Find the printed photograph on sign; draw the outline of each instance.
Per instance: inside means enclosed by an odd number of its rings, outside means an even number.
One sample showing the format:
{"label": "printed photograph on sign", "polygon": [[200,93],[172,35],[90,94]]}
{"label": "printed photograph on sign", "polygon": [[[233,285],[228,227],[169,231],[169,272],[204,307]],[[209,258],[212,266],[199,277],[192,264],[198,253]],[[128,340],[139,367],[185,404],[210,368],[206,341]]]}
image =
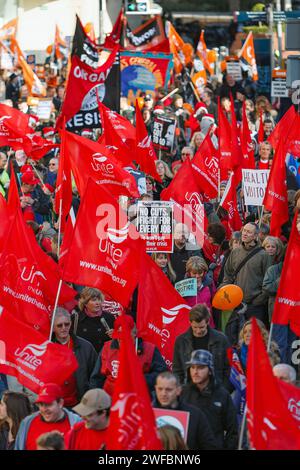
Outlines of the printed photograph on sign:
{"label": "printed photograph on sign", "polygon": [[158,428],[166,425],[170,425],[176,427],[180,432],[185,442],[187,441],[187,437],[189,421],[190,413],[188,412],[174,410],[168,409],[166,410],[158,408],[153,408],[156,420],[156,424]]}

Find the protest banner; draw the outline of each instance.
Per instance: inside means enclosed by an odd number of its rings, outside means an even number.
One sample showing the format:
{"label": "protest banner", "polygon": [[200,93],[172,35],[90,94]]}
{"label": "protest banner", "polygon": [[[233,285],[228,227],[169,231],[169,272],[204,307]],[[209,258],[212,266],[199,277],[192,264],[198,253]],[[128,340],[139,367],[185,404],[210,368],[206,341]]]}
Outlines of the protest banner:
{"label": "protest banner", "polygon": [[165,35],[164,28],[161,17],[157,15],[141,25],[137,29],[132,30],[127,23],[125,32],[126,50],[134,49],[136,51],[142,50],[146,50],[150,47],[155,46],[165,39]]}
{"label": "protest banner", "polygon": [[173,235],[172,231],[173,223],[173,203],[162,201],[139,201],[137,207],[137,229],[139,232],[142,239],[146,240],[146,251],[151,252],[173,252]]}
{"label": "protest banner", "polygon": [[180,432],[185,442],[187,442],[187,437],[189,421],[190,414],[189,412],[173,410],[171,409],[167,409],[153,408],[157,427],[159,428],[166,425],[170,425],[176,427]]}
{"label": "protest banner", "polygon": [[159,87],[166,87],[169,81],[171,71],[173,67],[173,56],[170,54],[146,52],[141,52],[125,51],[121,53],[121,96],[127,97],[128,103],[134,106],[136,97],[140,95],[140,92],[150,93],[150,94],[154,95],[154,91]]}
{"label": "protest banner", "polygon": [[245,205],[262,206],[265,194],[267,184],[269,176],[270,170],[260,170],[246,169],[242,169],[243,177],[243,188],[245,203]]}
{"label": "protest banner", "polygon": [[39,119],[40,120],[44,120],[49,121],[50,119],[52,108],[53,104],[51,98],[50,100],[46,99],[40,99],[38,100],[37,111],[37,115]]}
{"label": "protest banner", "polygon": [[146,182],[146,174],[138,170],[136,170],[131,167],[124,167],[124,170],[126,170],[134,177],[137,184],[138,190],[140,195],[145,194],[147,193]]}
{"label": "protest banner", "polygon": [[273,70],[272,73],[271,93],[271,97],[284,97],[284,98],[288,97],[288,90],[286,84],[286,70]]}
{"label": "protest banner", "polygon": [[166,152],[171,153],[174,144],[176,125],[176,119],[171,117],[165,116],[155,116],[153,125],[152,138],[153,145],[155,149],[161,150]]}
{"label": "protest banner", "polygon": [[197,294],[197,279],[195,278],[189,278],[178,282],[175,284],[175,288],[182,297],[187,297],[196,296]]}
{"label": "protest banner", "polygon": [[238,57],[234,56],[228,56],[224,59],[226,60],[226,64],[227,74],[231,75],[236,81],[242,80],[242,74],[241,65]]}

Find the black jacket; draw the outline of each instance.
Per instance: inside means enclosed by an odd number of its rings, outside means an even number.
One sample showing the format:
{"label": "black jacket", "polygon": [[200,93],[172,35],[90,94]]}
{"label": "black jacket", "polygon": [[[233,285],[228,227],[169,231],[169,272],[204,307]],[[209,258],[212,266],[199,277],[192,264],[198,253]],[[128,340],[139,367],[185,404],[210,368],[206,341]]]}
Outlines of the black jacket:
{"label": "black jacket", "polygon": [[176,282],[178,282],[184,279],[186,274],[186,264],[189,259],[193,256],[198,256],[202,257],[202,255],[201,250],[188,250],[184,247],[183,249],[178,249],[175,244],[174,247],[174,251],[170,256],[171,264],[176,274]]}
{"label": "black jacket", "polygon": [[[231,390],[231,386],[229,380],[230,368],[227,356],[227,350],[230,346],[228,339],[224,334],[212,328],[208,327],[209,336],[208,345],[208,350],[213,356],[214,361],[215,375],[218,382],[223,383],[227,389]],[[187,380],[187,369],[186,364],[190,359],[193,348],[193,343],[192,341],[193,337],[191,327],[184,333],[176,338],[174,347],[173,364],[173,373],[179,377],[181,383],[185,383]]]}
{"label": "black jacket", "polygon": [[235,408],[229,393],[222,385],[218,384],[217,385],[212,379],[206,390],[200,391],[197,386],[191,383],[188,384],[183,387],[182,396],[184,401],[199,408],[206,416],[217,441],[218,448],[223,449],[232,450],[237,449],[238,443],[238,430],[236,409]]}
{"label": "black jacket", "polygon": [[[172,408],[172,410],[184,411],[190,413],[189,417],[189,421],[187,437],[187,444],[190,450],[212,450],[217,449],[217,443],[212,431],[212,429],[205,415],[202,411],[191,405],[179,398],[177,408]],[[151,405],[155,408],[163,408],[155,397]]]}
{"label": "black jacket", "polygon": [[102,312],[101,316],[92,318],[88,316],[85,312],[79,311],[75,311],[72,316],[73,326],[73,333],[85,339],[91,343],[95,349],[98,354],[101,349],[106,341],[110,341],[111,339],[107,334],[104,326],[101,321],[101,318],[103,318],[111,329],[113,329],[114,321],[114,316],[107,312]]}

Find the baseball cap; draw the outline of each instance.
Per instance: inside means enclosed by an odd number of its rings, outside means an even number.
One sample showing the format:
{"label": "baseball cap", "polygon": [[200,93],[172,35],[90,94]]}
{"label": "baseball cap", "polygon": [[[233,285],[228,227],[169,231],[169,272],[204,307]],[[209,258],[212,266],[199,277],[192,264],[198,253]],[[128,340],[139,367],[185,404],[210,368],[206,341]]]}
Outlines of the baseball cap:
{"label": "baseball cap", "polygon": [[22,183],[30,185],[34,185],[39,183],[39,180],[36,178],[34,173],[29,171],[26,171],[21,177],[21,179]]}
{"label": "baseball cap", "polygon": [[60,386],[54,383],[50,383],[46,384],[40,389],[39,394],[35,402],[36,403],[45,403],[49,404],[56,400],[62,398],[63,394],[62,390]]}
{"label": "baseball cap", "polygon": [[100,411],[105,409],[109,409],[111,405],[111,398],[104,390],[100,389],[93,389],[86,392],[82,398],[80,403],[73,408],[75,412],[82,416],[87,416],[92,413],[96,411]]}
{"label": "baseball cap", "polygon": [[187,367],[189,367],[193,365],[201,365],[208,366],[212,373],[214,372],[213,356],[212,355],[209,351],[200,349],[201,350],[194,350],[191,355],[190,361],[186,363]]}

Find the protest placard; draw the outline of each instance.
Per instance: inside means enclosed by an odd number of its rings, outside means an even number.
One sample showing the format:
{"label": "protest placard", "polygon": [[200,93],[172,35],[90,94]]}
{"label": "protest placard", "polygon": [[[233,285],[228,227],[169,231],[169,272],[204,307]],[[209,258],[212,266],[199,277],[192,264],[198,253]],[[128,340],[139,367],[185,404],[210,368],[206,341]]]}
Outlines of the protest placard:
{"label": "protest placard", "polygon": [[288,91],[286,83],[286,70],[279,69],[277,70],[273,70],[272,73],[271,94],[272,97],[288,97]]}
{"label": "protest placard", "polygon": [[175,288],[182,297],[186,297],[195,296],[197,295],[197,279],[195,278],[189,278],[178,282],[175,284]]}
{"label": "protest placard", "polygon": [[153,126],[152,136],[152,140],[154,148],[171,153],[174,144],[176,125],[176,119],[168,116],[155,116]]}
{"label": "protest placard", "polygon": [[187,441],[187,437],[190,413],[188,412],[180,411],[169,409],[153,408],[157,427],[159,428],[166,425],[171,425],[177,428],[180,432],[185,442]]}
{"label": "protest placard", "polygon": [[173,252],[173,203],[168,201],[139,201],[137,207],[137,229],[144,240],[146,240],[146,251],[151,252]]}
{"label": "protest placard", "polygon": [[243,177],[243,189],[244,195],[245,205],[262,206],[264,198],[270,170],[260,170],[246,169],[242,169]]}

